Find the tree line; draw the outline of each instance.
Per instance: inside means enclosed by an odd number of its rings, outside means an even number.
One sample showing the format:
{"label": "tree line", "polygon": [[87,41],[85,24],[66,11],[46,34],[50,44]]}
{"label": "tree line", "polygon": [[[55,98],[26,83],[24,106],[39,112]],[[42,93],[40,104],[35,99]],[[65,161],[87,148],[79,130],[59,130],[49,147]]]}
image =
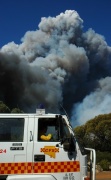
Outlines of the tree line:
{"label": "tree line", "polygon": [[99,115],[90,120],[89,120],[84,124],[75,128],[74,129],[75,134],[81,146],[86,147],[94,148],[96,150],[97,158],[97,163],[101,165],[104,170],[108,170],[109,169],[109,165],[111,165],[111,113],[107,114]]}
{"label": "tree line", "polygon": [[20,109],[15,107],[16,108],[10,109],[4,102],[0,101],[0,113],[22,113],[24,112]]}

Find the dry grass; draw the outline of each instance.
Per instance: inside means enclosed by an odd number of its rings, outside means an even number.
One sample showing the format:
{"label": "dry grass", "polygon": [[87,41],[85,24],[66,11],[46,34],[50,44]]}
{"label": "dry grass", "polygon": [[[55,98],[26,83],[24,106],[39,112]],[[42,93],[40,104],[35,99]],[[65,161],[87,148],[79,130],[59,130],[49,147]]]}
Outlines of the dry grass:
{"label": "dry grass", "polygon": [[102,172],[96,173],[96,180],[111,180],[111,171],[104,171]]}

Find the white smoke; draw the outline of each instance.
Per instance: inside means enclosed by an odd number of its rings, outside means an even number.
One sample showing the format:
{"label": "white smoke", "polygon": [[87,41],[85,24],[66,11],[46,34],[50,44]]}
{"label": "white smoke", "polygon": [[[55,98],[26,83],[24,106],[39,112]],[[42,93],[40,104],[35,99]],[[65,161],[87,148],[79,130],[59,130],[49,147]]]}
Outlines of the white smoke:
{"label": "white smoke", "polygon": [[106,114],[111,112],[111,77],[106,77],[106,78],[99,80],[99,87],[93,92],[92,92],[83,99],[83,101],[74,105],[74,110],[72,115],[72,119],[76,119],[76,121],[72,123],[75,125],[82,124],[83,124],[88,120],[95,117],[96,116],[100,114]]}
{"label": "white smoke", "polygon": [[[83,30],[83,21],[76,11],[68,10],[55,17],[42,18],[37,30],[35,31],[28,31],[22,39],[22,43],[18,45],[13,42],[9,43],[1,48],[0,53],[0,100],[2,100],[11,107],[17,106],[23,109],[24,111],[29,112],[35,111],[36,106],[41,103],[44,103],[48,111],[56,112],[60,112],[60,104],[62,103],[67,112],[72,116],[77,124],[82,123],[100,113],[105,113],[110,112],[110,108],[107,108],[107,98],[110,107],[110,102],[111,96],[108,90],[108,82],[111,76],[111,47],[108,46],[103,36],[96,33],[91,29],[85,32]],[[105,104],[103,107],[101,101]]]}

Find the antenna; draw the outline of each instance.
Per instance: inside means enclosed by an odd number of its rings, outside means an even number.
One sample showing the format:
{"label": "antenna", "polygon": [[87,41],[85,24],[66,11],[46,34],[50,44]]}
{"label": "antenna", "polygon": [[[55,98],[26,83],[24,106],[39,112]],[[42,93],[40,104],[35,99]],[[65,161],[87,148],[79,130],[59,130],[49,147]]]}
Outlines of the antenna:
{"label": "antenna", "polygon": [[72,127],[71,123],[69,119],[69,117],[66,111],[62,105],[61,103],[60,105],[64,111],[66,115],[70,125],[69,128],[71,128],[71,131],[72,129],[71,126]]}
{"label": "antenna", "polygon": [[61,107],[65,113],[68,119],[69,121],[69,119],[68,115],[66,111],[62,105],[61,103],[60,105]]}

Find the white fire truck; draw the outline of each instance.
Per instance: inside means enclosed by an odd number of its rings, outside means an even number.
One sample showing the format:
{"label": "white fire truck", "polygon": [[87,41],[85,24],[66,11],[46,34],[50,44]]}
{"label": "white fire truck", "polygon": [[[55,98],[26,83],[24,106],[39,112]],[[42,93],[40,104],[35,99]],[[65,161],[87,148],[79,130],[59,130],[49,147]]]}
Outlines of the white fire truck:
{"label": "white fire truck", "polygon": [[[90,174],[88,178],[87,161],[87,155],[82,154],[81,150],[76,139],[72,128],[68,119],[66,115],[52,114],[45,114],[45,111],[40,109],[34,114],[0,114],[0,179],[5,180],[3,179],[10,180],[95,180],[95,174],[96,154],[94,149],[86,148],[86,150],[90,152]],[[43,138],[41,140],[41,128],[46,130],[46,135],[43,134]]]}

